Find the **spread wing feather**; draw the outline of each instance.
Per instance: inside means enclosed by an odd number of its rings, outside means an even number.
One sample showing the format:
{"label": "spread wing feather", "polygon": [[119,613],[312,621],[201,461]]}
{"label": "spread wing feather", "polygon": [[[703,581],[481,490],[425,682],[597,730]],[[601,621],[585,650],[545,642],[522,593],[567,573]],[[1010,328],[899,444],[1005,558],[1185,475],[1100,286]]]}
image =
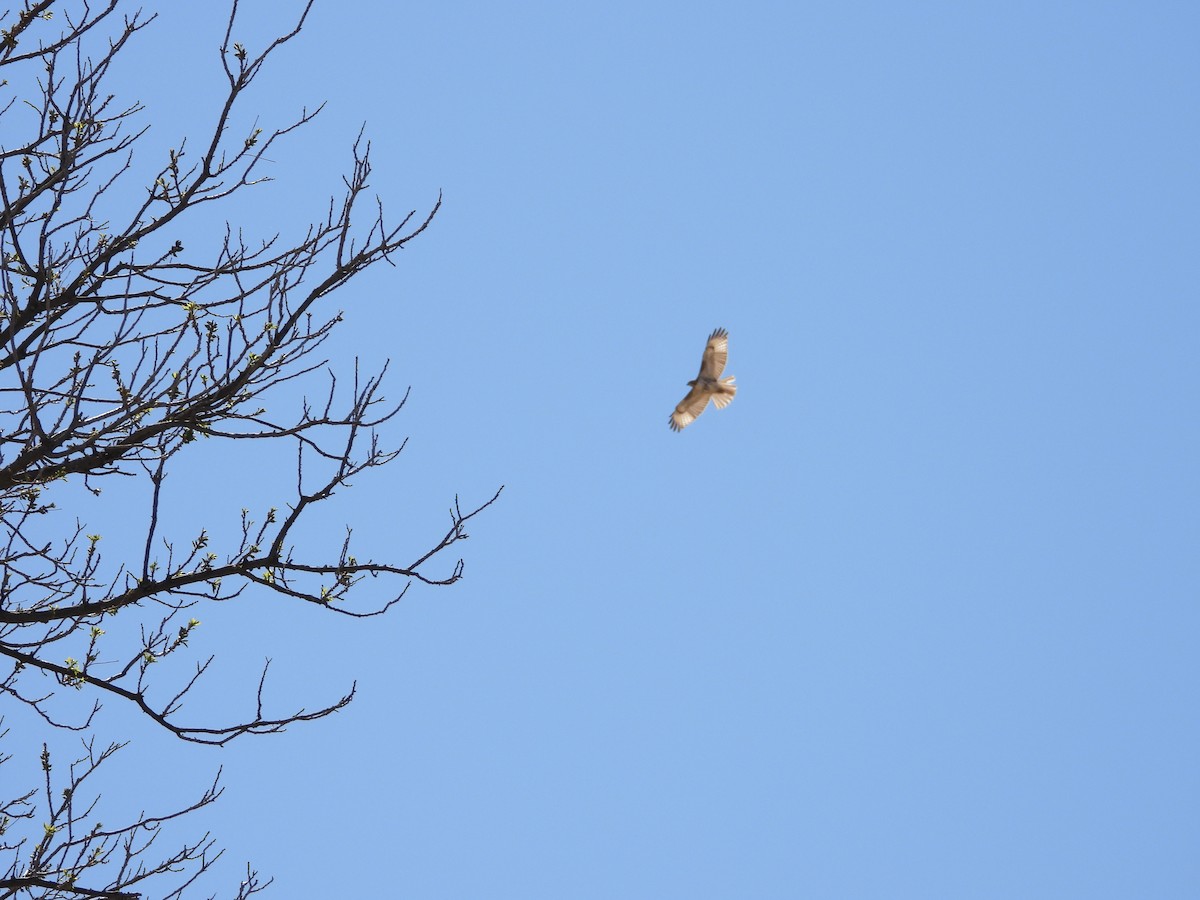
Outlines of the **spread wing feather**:
{"label": "spread wing feather", "polygon": [[728,352],[728,332],[723,328],[718,328],[713,331],[708,340],[703,356],[698,378],[715,379],[719,377],[727,364]]}
{"label": "spread wing feather", "polygon": [[695,385],[677,406],[669,421],[671,429],[675,431],[680,431],[696,419],[706,408],[710,395],[699,387]]}

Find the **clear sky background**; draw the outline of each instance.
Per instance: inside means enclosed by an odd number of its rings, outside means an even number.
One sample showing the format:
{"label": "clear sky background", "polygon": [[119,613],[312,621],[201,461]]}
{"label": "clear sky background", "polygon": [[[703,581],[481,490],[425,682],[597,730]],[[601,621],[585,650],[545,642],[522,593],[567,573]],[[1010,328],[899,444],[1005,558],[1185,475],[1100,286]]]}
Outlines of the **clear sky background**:
{"label": "clear sky background", "polygon": [[[268,129],[325,100],[319,120],[272,153],[274,179],[221,211],[250,233],[298,234],[337,190],[364,120],[377,167],[372,186],[396,215],[446,199],[429,233],[331,299],[348,317],[332,352],[339,371],[392,359],[390,385],[412,399],[383,435],[406,452],[329,505],[311,539],[336,545],[349,522],[365,555],[410,562],[445,525],[454,494],[473,505],[506,484],[501,501],[468,529],[465,581],[449,590],[416,587],[389,617],[354,623],[261,595],[197,614],[196,652],[218,653],[215,692],[247,708],[239,677],[271,657],[276,708],[328,703],[357,678],[359,698],[334,719],[217,750],[182,746],[138,723],[125,762],[132,801],[195,793],[221,764],[229,791],[203,822],[230,851],[229,879],[250,858],[286,897],[539,898],[1180,898],[1200,896],[1200,403],[1200,7],[1190,3],[548,2],[323,3],[248,95],[243,113]],[[217,52],[225,22],[212,4],[162,4],[161,19],[126,51],[112,86],[147,104],[148,148],[204,134],[223,86]],[[245,467],[202,448],[169,486],[179,529],[231,527],[243,505],[287,502],[293,461],[286,453]],[[666,423],[713,327],[727,327],[738,399],[675,435]],[[290,23],[292,4],[245,0],[236,38],[253,50]]]}

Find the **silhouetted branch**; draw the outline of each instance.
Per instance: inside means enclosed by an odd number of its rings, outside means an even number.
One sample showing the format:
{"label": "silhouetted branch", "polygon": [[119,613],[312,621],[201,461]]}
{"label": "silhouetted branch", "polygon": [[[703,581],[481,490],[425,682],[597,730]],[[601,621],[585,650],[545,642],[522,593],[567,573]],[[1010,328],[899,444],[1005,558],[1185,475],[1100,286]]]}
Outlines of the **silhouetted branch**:
{"label": "silhouetted branch", "polygon": [[[155,856],[156,845],[166,825],[210,805],[221,796],[220,772],[194,802],[160,815],[141,813],[117,827],[106,826],[98,819],[99,792],[85,794],[98,770],[126,744],[111,743],[99,751],[91,739],[83,742],[84,754],[69,764],[65,778],[57,779],[50,749],[43,744],[40,755],[43,783],[0,807],[1,836],[6,837],[16,823],[37,824],[38,830],[32,835],[0,843],[0,859],[8,858],[0,871],[0,897],[67,898],[71,897],[140,898],[140,886],[154,877],[163,897],[177,897],[223,855],[209,834],[182,843],[164,855]],[[237,896],[247,897],[267,886],[251,869]],[[174,877],[183,879],[168,891],[160,882]],[[0,757],[0,765],[10,762],[11,757]]]}
{"label": "silhouetted branch", "polygon": [[[0,17],[0,318],[0,659],[0,693],[29,707],[51,728],[89,732],[105,698],[127,705],[182,740],[215,745],[330,715],[352,701],[355,685],[311,708],[270,711],[265,696],[268,659],[255,686],[246,684],[245,710],[217,723],[184,720],[184,700],[215,666],[212,654],[187,663],[201,607],[258,591],[355,619],[381,615],[403,599],[411,585],[449,586],[463,577],[463,560],[450,549],[468,537],[465,525],[500,497],[463,509],[456,495],[447,531],[395,552],[399,560],[359,558],[348,526],[326,547],[300,541],[317,508],[362,475],[397,460],[406,443],[387,445],[381,432],[403,409],[409,394],[388,402],[383,386],[388,367],[339,379],[323,353],[342,316],[326,299],[364,271],[387,261],[430,226],[443,200],[392,218],[369,192],[372,148],[361,132],[353,142],[339,191],[298,234],[249,238],[229,223],[210,248],[185,248],[198,211],[264,185],[269,156],[320,114],[320,105],[276,126],[236,127],[237,116],[268,59],[302,32],[313,2],[303,0],[291,27],[256,51],[236,41],[238,2],[234,0],[219,52],[223,75],[216,112],[195,141],[182,140],[148,165],[134,153],[147,129],[140,103],[120,103],[106,86],[112,64],[155,16],[115,14],[122,0],[27,0]],[[215,860],[208,837],[150,865],[145,859],[161,824],[216,800],[216,785],[190,808],[107,832],[91,822],[93,805],[79,806],[76,791],[117,747],[95,753],[89,737],[59,799],[51,790],[49,750],[44,750],[45,797],[18,793],[0,803],[0,823],[29,824],[35,802],[45,811],[46,834],[8,842],[0,825],[0,851],[12,854],[0,897],[131,897],[152,876],[191,871],[175,897]],[[297,464],[295,486],[257,516],[239,505],[215,534],[189,510],[174,508],[167,478],[176,463],[223,448],[244,449],[266,441]],[[121,540],[112,542],[64,509],[82,488],[96,496],[114,482],[146,486],[144,516],[123,516]],[[248,897],[265,886],[250,869],[238,897]],[[181,538],[179,519],[192,520]]]}

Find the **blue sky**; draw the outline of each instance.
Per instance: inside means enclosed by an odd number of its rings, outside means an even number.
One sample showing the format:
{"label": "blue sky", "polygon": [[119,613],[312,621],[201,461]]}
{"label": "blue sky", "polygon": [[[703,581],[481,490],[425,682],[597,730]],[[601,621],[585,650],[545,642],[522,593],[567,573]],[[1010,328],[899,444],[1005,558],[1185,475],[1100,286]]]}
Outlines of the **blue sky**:
{"label": "blue sky", "polygon": [[[412,399],[384,433],[405,454],[333,502],[310,537],[337,542],[349,522],[366,555],[410,557],[440,528],[456,492],[467,505],[506,485],[501,501],[470,528],[464,582],[450,590],[417,589],[387,618],[350,623],[262,596],[199,614],[198,650],[218,653],[223,693],[270,656],[280,705],[329,701],[356,678],[360,697],[334,719],[217,751],[181,747],[138,727],[127,765],[143,772],[138,753],[173,762],[169,789],[193,792],[222,764],[229,792],[205,822],[231,853],[276,876],[278,896],[514,897],[1175,898],[1200,893],[1200,570],[1200,472],[1198,8],[1186,3],[480,3],[317,5],[304,33],[280,52],[242,109],[268,127],[326,100],[320,119],[273,154],[272,182],[222,211],[249,230],[298,233],[337,189],[364,120],[377,168],[371,184],[394,213],[445,203],[430,232],[331,299],[348,317],[333,350],[335,369],[392,361],[390,385]],[[115,85],[147,104],[148,147],[203,133],[222,87],[217,55],[224,23],[201,4],[163,4],[160,20],[129,49]],[[201,449],[170,487],[179,527],[230,525],[247,502],[287,501],[292,460],[263,458],[245,472]],[[738,399],[675,435],[665,423],[715,326],[727,327]],[[278,3],[245,2],[235,38],[253,50],[287,23]]]}

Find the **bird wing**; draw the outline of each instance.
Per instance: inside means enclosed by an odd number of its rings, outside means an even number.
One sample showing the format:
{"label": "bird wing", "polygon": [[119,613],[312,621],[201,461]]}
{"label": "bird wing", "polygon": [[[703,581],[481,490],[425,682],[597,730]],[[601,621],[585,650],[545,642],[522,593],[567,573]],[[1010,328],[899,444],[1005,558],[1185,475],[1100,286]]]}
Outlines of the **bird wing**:
{"label": "bird wing", "polygon": [[726,366],[728,354],[728,334],[724,328],[717,328],[712,333],[709,338],[703,354],[702,361],[698,378],[716,379],[720,376]]}
{"label": "bird wing", "polygon": [[682,401],[678,404],[669,420],[669,425],[673,431],[680,431],[692,422],[703,412],[706,407],[711,395],[697,385],[692,388]]}

